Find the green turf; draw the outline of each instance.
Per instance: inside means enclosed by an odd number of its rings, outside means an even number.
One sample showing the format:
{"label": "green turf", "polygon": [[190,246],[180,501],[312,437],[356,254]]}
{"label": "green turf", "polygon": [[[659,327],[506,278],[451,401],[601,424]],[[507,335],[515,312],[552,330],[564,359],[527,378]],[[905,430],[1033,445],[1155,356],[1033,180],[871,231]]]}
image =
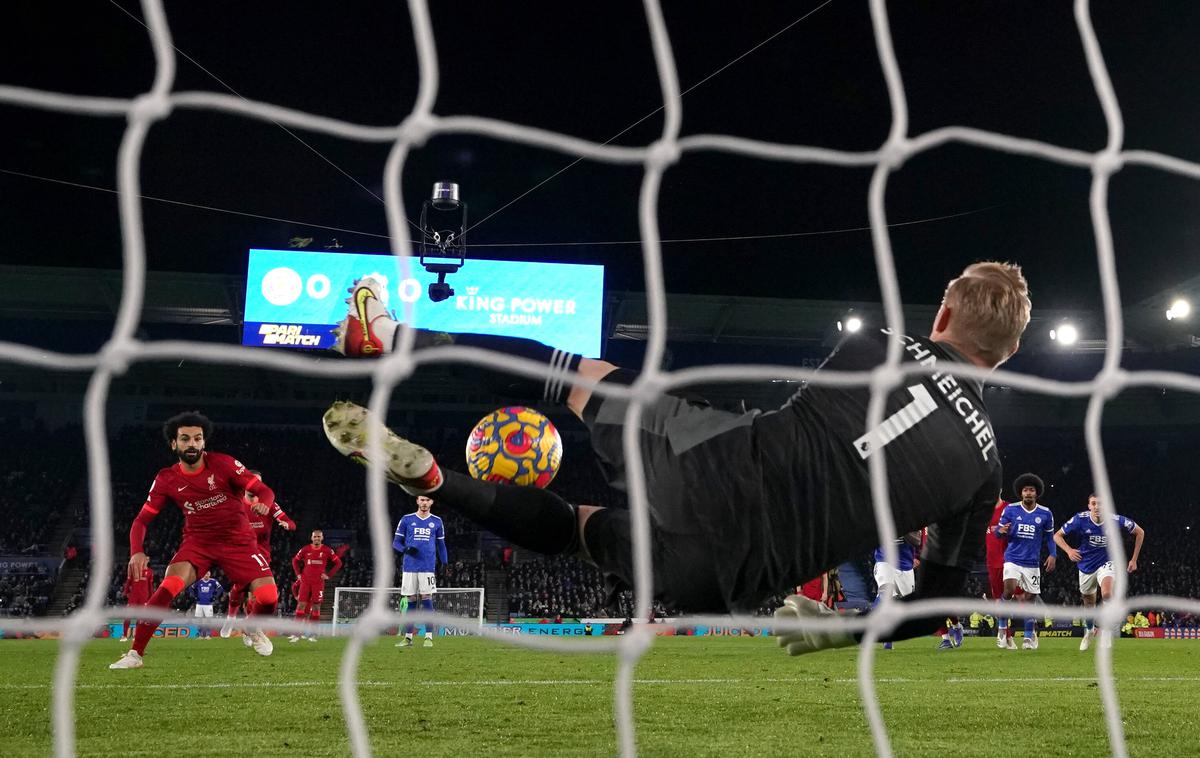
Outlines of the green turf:
{"label": "green turf", "polygon": [[[107,671],[125,646],[111,640],[95,641],[85,649],[76,697],[78,754],[134,756],[324,756],[350,753],[335,682],[343,641],[279,644],[270,659],[257,657],[237,640],[154,640],[142,670]],[[359,674],[361,696],[376,756],[612,755],[617,752],[612,710],[615,663],[611,656],[544,653],[467,638],[440,638],[432,649],[397,650],[388,639],[366,649]],[[767,638],[660,638],[638,667],[635,703],[640,753],[657,756],[800,755],[856,756],[873,754],[855,680],[856,653],[842,650],[789,659]],[[898,756],[1095,756],[1109,753],[1092,653],[1078,653],[1078,640],[1045,639],[1037,652],[996,650],[990,639],[968,641],[962,650],[937,652],[931,639],[903,643],[878,657],[877,679],[885,717]],[[1130,754],[1135,756],[1200,755],[1193,694],[1200,680],[1200,641],[1124,640],[1116,644],[1115,662]],[[0,641],[0,747],[6,757],[50,754],[50,680],[58,645],[53,641]]]}

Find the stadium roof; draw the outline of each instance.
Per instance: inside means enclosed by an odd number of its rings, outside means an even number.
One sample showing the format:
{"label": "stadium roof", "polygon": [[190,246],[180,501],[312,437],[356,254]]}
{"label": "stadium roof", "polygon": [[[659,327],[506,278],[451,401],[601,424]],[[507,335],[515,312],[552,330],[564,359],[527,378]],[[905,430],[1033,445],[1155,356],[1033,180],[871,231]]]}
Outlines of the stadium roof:
{"label": "stadium roof", "polygon": [[[852,310],[869,323],[882,324],[884,319],[880,303],[669,293],[667,303],[669,342],[774,346],[831,346],[837,322]],[[106,269],[25,266],[0,266],[0,320],[113,320],[120,302],[122,272]],[[241,326],[244,308],[245,276],[173,272],[147,272],[142,324],[181,324],[207,326]],[[1167,322],[1163,315],[1173,297],[1189,294],[1200,302],[1200,276],[1124,309],[1128,348],[1153,350],[1195,345],[1196,341],[1187,325]],[[604,321],[605,339],[643,341],[649,330],[645,293],[609,292],[606,296]],[[1075,352],[1102,350],[1103,316],[1098,310],[1045,311],[1036,309],[1022,349],[1032,351],[1047,347],[1044,335],[1053,325],[1067,318],[1080,325],[1085,336]],[[931,323],[937,307],[933,304],[906,304],[904,311],[909,330],[920,331]]]}
{"label": "stadium roof", "polygon": [[[672,294],[668,295],[670,357],[673,367],[722,362],[816,365],[836,339],[835,323],[852,308],[870,322],[882,323],[880,304]],[[104,269],[0,266],[0,337],[62,351],[95,350],[107,337],[121,298],[121,272]],[[369,391],[366,382],[297,377],[247,366],[220,366],[181,362],[137,362],[113,385],[114,400],[124,397],[134,402],[228,404],[230,409],[252,403],[263,416],[285,423],[308,418],[311,406]],[[167,272],[148,272],[141,339],[172,338],[237,343],[246,281],[240,276]],[[1170,348],[1196,345],[1197,340],[1164,319],[1165,302],[1200,285],[1195,279],[1182,287],[1124,312],[1134,351],[1126,351],[1125,368],[1166,368],[1196,373],[1200,350]],[[1103,334],[1098,312],[1037,312],[1021,353],[1007,366],[1017,371],[1074,380],[1090,378],[1099,368],[1103,340],[1086,341],[1072,354],[1050,348],[1043,335],[1055,321],[1069,316],[1088,335]],[[1145,388],[1125,391],[1106,406],[1105,423],[1177,424],[1200,422],[1200,399],[1184,393]],[[410,378],[399,398],[408,408],[448,411],[474,409],[497,401],[446,366],[430,366]],[[1082,423],[1084,399],[1039,397],[994,385],[989,392],[989,406],[998,422],[1026,426],[1076,426]],[[644,293],[613,292],[607,295],[605,321],[609,355],[621,365],[636,365],[648,330]],[[47,397],[80,398],[87,384],[87,374],[76,372],[45,372],[0,365],[0,391],[12,402],[36,402]],[[769,385],[709,384],[697,390],[716,403],[774,407],[796,389],[783,379]],[[908,323],[921,326],[933,320],[934,305],[906,306]],[[29,321],[37,321],[42,328],[29,330]]]}

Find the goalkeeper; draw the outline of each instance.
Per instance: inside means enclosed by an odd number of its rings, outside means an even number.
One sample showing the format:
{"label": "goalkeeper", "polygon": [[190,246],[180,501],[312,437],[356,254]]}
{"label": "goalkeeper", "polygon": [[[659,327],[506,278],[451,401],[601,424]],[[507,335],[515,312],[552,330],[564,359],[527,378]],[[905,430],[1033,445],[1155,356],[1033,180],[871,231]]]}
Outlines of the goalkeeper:
{"label": "goalkeeper", "polygon": [[[753,612],[761,602],[879,544],[869,484],[868,458],[886,454],[889,496],[898,533],[930,526],[914,598],[962,595],[968,571],[981,553],[987,522],[1001,487],[1001,466],[992,428],[982,397],[982,381],[956,378],[944,368],[968,365],[994,369],[1014,354],[1031,315],[1028,287],[1018,265],[984,262],[970,265],[948,285],[928,338],[893,334],[886,330],[847,337],[824,363],[822,370],[864,372],[884,363],[888,339],[902,342],[903,361],[932,368],[933,374],[911,376],[887,397],[884,423],[864,434],[870,392],[866,386],[805,386],[774,412],[729,413],[667,394],[644,406],[638,433],[650,513],[654,595],[670,605],[688,612]],[[387,477],[413,495],[437,492],[438,503],[461,512],[484,528],[529,549],[548,554],[578,554],[601,568],[611,591],[633,586],[633,557],[629,511],[571,504],[549,491],[492,484],[439,468],[429,451],[389,432],[384,443]],[[457,334],[455,343],[485,347],[548,363],[546,379],[505,378],[504,390],[529,402],[564,403],[589,427],[593,446],[613,486],[624,487],[626,468],[621,436],[628,400],[604,397],[569,381],[570,370],[595,382],[631,384],[638,374],[603,361],[581,358],[528,340]],[[390,352],[399,326],[387,313],[378,282],[366,277],[351,290],[349,317],[340,325],[337,350],[354,358]],[[340,452],[366,464],[366,409],[339,401],[324,414],[325,435]],[[782,638],[791,653],[854,643],[859,635],[806,633]],[[911,618],[894,629],[890,640],[932,634],[943,618]],[[789,598],[779,616],[814,615],[820,612],[798,598]]]}

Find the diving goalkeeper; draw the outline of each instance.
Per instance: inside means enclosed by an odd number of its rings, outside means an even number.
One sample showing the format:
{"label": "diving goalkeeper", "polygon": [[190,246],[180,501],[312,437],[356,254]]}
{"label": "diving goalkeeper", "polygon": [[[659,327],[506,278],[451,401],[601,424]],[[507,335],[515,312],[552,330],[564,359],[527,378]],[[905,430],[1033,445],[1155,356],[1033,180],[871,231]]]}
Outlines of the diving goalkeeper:
{"label": "diving goalkeeper", "polygon": [[[688,612],[752,612],[764,600],[879,544],[869,484],[868,458],[886,454],[890,500],[898,534],[929,526],[916,591],[909,599],[961,595],[968,571],[981,553],[988,520],[1001,487],[1001,463],[979,381],[957,378],[944,368],[971,365],[994,369],[1015,353],[1031,312],[1027,283],[1017,265],[984,261],[967,267],[947,288],[928,337],[891,334],[886,329],[845,339],[822,365],[826,371],[869,371],[884,362],[888,339],[902,342],[903,361],[930,367],[935,373],[911,376],[888,396],[883,424],[865,433],[869,388],[805,385],[778,411],[731,413],[666,394],[645,405],[638,432],[650,512],[654,592],[663,602]],[[436,492],[439,503],[463,513],[484,528],[526,548],[546,554],[578,554],[601,568],[611,591],[633,586],[633,558],[629,511],[569,503],[549,491],[485,483],[440,467],[426,449],[388,432],[384,445],[387,478],[413,495]],[[548,378],[533,380],[505,375],[502,390],[530,402],[565,403],[589,427],[593,447],[613,486],[624,488],[626,463],[621,443],[627,400],[605,397],[569,380],[570,370],[598,383],[632,384],[637,374],[604,361],[582,358],[524,339],[457,334],[453,341],[547,362]],[[399,324],[388,315],[379,283],[369,277],[354,283],[348,317],[339,327],[338,350],[353,358],[391,352]],[[338,401],[324,415],[325,434],[339,452],[366,464],[366,409]],[[792,654],[855,643],[861,635],[806,632],[780,638]],[[901,623],[887,640],[930,634],[943,619],[921,617]],[[805,598],[790,597],[777,616],[821,615]]]}

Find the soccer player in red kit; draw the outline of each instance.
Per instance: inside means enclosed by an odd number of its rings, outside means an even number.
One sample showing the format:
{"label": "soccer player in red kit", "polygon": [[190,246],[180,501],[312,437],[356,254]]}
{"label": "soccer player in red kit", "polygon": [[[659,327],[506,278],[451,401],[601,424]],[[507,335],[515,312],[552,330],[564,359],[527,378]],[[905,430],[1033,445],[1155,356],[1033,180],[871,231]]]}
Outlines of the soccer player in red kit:
{"label": "soccer player in red kit", "polygon": [[[986,563],[989,580],[988,594],[991,599],[1000,600],[1003,593],[1004,585],[1003,573],[1004,559],[1008,538],[996,532],[999,521],[1007,504],[1002,497],[997,502],[986,533]],[[997,647],[1016,649],[1012,634],[1012,626],[1008,619],[998,619]],[[1016,593],[1021,594],[1019,588]]]}
{"label": "soccer player in red kit", "polygon": [[[251,528],[255,534],[259,549],[269,563],[271,559],[271,535],[273,526],[277,523],[285,530],[294,531],[297,525],[282,509],[277,502],[271,509],[259,501],[259,497],[248,491],[242,494]],[[247,616],[253,615],[251,598],[247,597],[244,585],[233,585],[229,591],[227,616],[219,635],[224,638],[231,636],[238,613],[245,603]],[[243,639],[248,647],[252,644],[250,636],[243,635]],[[250,473],[262,479],[260,472],[251,469]]]}
{"label": "soccer player in red kit", "polygon": [[[315,529],[311,535],[311,544],[300,549],[292,559],[293,569],[299,577],[299,591],[295,617],[301,621],[307,616],[312,624],[318,623],[324,590],[324,583],[342,567],[342,560],[334,550],[323,544],[323,532]],[[297,642],[302,637],[295,635],[290,635],[289,642]],[[307,635],[309,642],[316,642],[316,634]]]}
{"label": "soccer player in red kit", "polygon": [[[143,569],[140,575],[135,577],[128,573],[125,581],[122,592],[126,600],[126,604],[131,607],[145,606],[152,593],[154,581],[154,573],[147,564]],[[128,641],[129,635],[130,619],[126,618],[123,624],[123,632],[120,641]]]}
{"label": "soccer player in red kit", "polygon": [[[174,502],[184,514],[183,539],[177,552],[170,560],[162,581],[147,603],[148,607],[167,608],[179,593],[215,565],[221,567],[232,583],[246,585],[255,598],[257,615],[272,615],[279,597],[267,559],[260,553],[240,492],[251,491],[269,508],[274,505],[274,492],[235,459],[225,454],[205,451],[207,438],[212,434],[212,423],[199,412],[185,412],[166,420],[162,432],[179,462],[158,472],[143,507],[130,528],[129,576],[140,576],[149,562],[142,545],[149,525],[168,502]],[[144,650],[161,622],[143,621],[137,624],[132,648],[109,667],[116,670],[142,667]],[[260,655],[271,655],[272,643],[261,630],[253,634],[253,647]]]}

